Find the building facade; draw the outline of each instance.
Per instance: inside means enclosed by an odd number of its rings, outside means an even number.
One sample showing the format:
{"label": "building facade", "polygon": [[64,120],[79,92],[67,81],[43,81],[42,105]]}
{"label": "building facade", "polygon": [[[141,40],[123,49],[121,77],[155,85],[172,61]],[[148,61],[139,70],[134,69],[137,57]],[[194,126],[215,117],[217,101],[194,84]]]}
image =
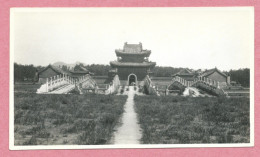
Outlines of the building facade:
{"label": "building facade", "polygon": [[229,75],[222,72],[218,69],[217,68],[213,68],[213,69],[206,70],[197,76],[202,78],[206,78],[219,82],[220,84],[220,86],[224,87],[228,85],[230,85],[230,77]]}
{"label": "building facade", "polygon": [[111,72],[116,73],[119,77],[120,80],[126,81],[126,85],[137,84],[138,84],[138,81],[142,81],[145,77],[145,76],[149,74],[151,70],[156,64],[155,62],[151,62],[149,61],[149,57],[151,53],[151,50],[144,50],[142,47],[142,43],[136,44],[131,44],[125,43],[123,49],[116,49],[115,52],[117,57],[117,61],[111,61],[110,64],[112,68]]}

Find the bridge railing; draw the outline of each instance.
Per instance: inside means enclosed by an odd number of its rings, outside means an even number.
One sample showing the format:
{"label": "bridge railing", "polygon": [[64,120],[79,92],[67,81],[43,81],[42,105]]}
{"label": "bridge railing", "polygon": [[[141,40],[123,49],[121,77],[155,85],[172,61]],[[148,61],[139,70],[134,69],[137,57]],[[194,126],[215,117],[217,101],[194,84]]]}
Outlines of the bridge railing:
{"label": "bridge railing", "polygon": [[220,83],[217,81],[204,77],[195,78],[194,81],[188,81],[178,76],[177,76],[172,79],[172,83],[176,81],[182,84],[183,86],[190,87],[195,85],[199,82],[212,87],[216,88],[220,88]]}
{"label": "bridge railing", "polygon": [[37,91],[37,93],[47,93],[59,88],[65,85],[70,85],[68,84],[74,85],[79,87],[79,84],[83,84],[87,82],[91,83],[94,86],[96,86],[96,83],[89,74],[87,74],[83,76],[76,78],[74,78],[68,75],[64,74],[60,74],[46,79],[46,83],[41,86]]}
{"label": "bridge railing", "polygon": [[220,87],[224,86],[223,84],[219,82],[205,77],[200,77],[193,80],[195,81],[188,81],[180,77],[177,76],[173,78],[172,83],[172,84],[176,81],[183,85],[185,87],[190,87],[192,86],[199,87],[216,95],[226,95],[226,94],[222,88]]}
{"label": "bridge railing", "polygon": [[77,81],[76,79],[76,84],[78,85],[87,81],[89,81],[94,84],[96,84],[96,83],[89,74],[86,74],[86,75],[79,77]]}
{"label": "bridge railing", "polygon": [[63,74],[59,74],[61,75],[52,76],[54,77],[47,78],[46,85],[47,85],[46,88],[46,92],[49,92],[62,86],[68,84],[74,84],[76,83],[75,79],[69,76],[70,75]]}
{"label": "bridge railing", "polygon": [[46,83],[41,86],[37,91],[37,93],[47,93],[52,91],[65,85],[70,84],[75,84],[76,82],[73,78],[65,74],[61,74],[59,75],[55,75],[57,76],[50,77],[46,79]]}

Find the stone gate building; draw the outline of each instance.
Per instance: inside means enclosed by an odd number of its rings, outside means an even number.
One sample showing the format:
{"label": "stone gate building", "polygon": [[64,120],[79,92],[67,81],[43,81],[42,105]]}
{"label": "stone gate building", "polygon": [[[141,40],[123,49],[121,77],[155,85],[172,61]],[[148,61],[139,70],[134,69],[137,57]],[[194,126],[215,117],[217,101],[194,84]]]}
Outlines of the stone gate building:
{"label": "stone gate building", "polygon": [[142,43],[136,44],[131,44],[125,43],[123,49],[116,49],[115,52],[117,57],[117,61],[111,61],[110,64],[112,68],[111,72],[118,75],[122,85],[126,84],[124,85],[138,84],[138,81],[142,81],[145,77],[147,75],[151,72],[150,71],[156,64],[155,62],[151,62],[149,61],[149,57],[151,53],[151,50],[147,50],[142,48]]}

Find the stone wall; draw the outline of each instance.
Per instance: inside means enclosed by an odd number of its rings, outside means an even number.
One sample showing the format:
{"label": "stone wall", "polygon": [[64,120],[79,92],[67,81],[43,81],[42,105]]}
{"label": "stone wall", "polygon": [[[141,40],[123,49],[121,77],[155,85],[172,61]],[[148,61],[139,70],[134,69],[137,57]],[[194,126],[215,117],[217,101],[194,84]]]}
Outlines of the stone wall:
{"label": "stone wall", "polygon": [[151,80],[148,75],[147,75],[143,81],[143,87],[142,88],[144,93],[150,95],[158,95],[159,96],[158,92],[156,90],[154,85],[153,85]]}
{"label": "stone wall", "polygon": [[122,80],[128,80],[128,76],[133,73],[134,74],[137,76],[137,80],[140,81],[144,79],[147,74],[147,68],[143,68],[131,67],[127,67],[129,68],[121,67],[123,68],[118,68],[118,73],[117,73],[121,81]]}
{"label": "stone wall", "polygon": [[105,93],[108,94],[116,94],[119,88],[120,84],[119,76],[117,75],[115,75],[112,81],[109,86],[109,87],[106,91]]}
{"label": "stone wall", "polygon": [[215,72],[210,75],[206,77],[209,78],[209,79],[217,81],[221,83],[221,82],[225,82],[226,83],[227,82],[227,78],[226,77],[222,75],[217,72]]}
{"label": "stone wall", "polygon": [[56,76],[59,74],[50,68],[49,68],[39,74],[39,83],[43,84],[46,83],[46,79],[51,77]]}

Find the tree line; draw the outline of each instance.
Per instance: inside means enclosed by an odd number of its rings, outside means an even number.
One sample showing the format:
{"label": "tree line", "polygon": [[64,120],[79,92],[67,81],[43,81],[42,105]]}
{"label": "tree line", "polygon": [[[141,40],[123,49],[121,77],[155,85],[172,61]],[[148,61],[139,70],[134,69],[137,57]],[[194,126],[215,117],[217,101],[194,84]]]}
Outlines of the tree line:
{"label": "tree line", "polygon": [[235,81],[240,84],[244,87],[250,87],[250,69],[246,68],[245,69],[231,70],[228,72],[230,75],[231,81]]}
{"label": "tree line", "polygon": [[[36,72],[41,70],[45,68],[46,67],[41,66],[27,65],[25,65],[14,63],[14,80],[17,81],[34,81],[36,76]],[[235,81],[245,87],[249,87],[250,85],[250,70],[248,68],[242,69],[226,71],[225,73],[229,73],[231,77],[231,81]],[[96,76],[107,76],[109,71],[112,68],[108,65],[100,64],[94,64],[86,65],[80,64],[73,67],[76,69],[80,66],[84,67]],[[152,71],[154,77],[170,77],[184,68],[164,67],[160,66],[156,66]],[[72,69],[64,65],[63,66],[59,67],[65,71],[67,71],[72,70]]]}
{"label": "tree line", "polygon": [[39,66],[35,66],[31,64],[29,65],[25,65],[14,63],[14,80],[15,82],[20,81],[28,81],[30,82],[35,81],[36,77],[36,72],[44,68],[45,67]]}

